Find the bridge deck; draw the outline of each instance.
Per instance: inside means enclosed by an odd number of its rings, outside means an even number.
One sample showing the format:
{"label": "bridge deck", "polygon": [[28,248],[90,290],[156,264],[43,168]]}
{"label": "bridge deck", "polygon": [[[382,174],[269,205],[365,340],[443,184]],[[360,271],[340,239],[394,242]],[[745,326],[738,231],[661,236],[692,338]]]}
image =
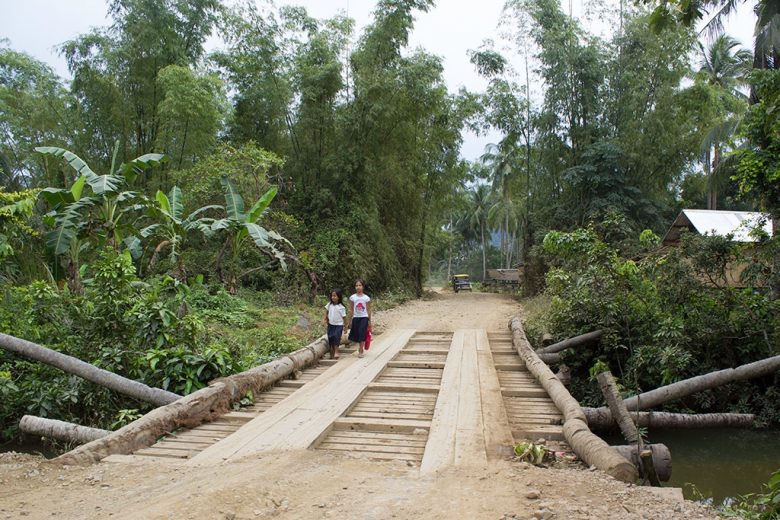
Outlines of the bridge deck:
{"label": "bridge deck", "polygon": [[130,456],[111,456],[104,460],[111,462],[142,460],[192,464],[213,464],[258,454],[265,451],[314,448],[353,453],[373,458],[404,460],[419,466],[422,472],[430,472],[452,465],[486,465],[490,459],[505,454],[513,442],[539,439],[562,440],[561,415],[545,392],[526,369],[512,346],[510,334],[479,329],[463,329],[453,332],[418,332],[411,330],[393,330],[377,337],[366,357],[344,356],[337,362],[321,360],[320,364],[305,370],[297,380],[285,380],[257,396],[254,404],[193,429],[179,431]]}

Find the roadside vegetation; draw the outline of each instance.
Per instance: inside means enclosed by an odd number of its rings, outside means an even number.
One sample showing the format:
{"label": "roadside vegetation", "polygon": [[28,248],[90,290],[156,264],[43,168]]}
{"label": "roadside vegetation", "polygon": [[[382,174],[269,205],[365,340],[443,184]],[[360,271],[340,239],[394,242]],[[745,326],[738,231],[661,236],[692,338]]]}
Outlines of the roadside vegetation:
{"label": "roadside vegetation", "polygon": [[[700,43],[692,26],[705,8],[730,10],[734,2],[657,3],[598,7],[620,27],[605,37],[593,34],[561,9],[558,0],[508,0],[499,41],[488,40],[469,57],[488,85],[484,92],[448,91],[441,57],[407,46],[416,15],[432,8],[433,0],[378,1],[373,23],[357,34],[350,18],[313,19],[304,8],[222,4],[219,0],[109,0],[110,24],[61,44],[72,80],[61,79],[49,66],[0,42],[0,331],[33,341],[150,385],[184,393],[287,352],[319,336],[324,295],[333,286],[349,289],[360,276],[382,307],[422,294],[425,284],[468,272],[478,287],[487,269],[523,266],[532,340],[545,331],[561,338],[601,328],[607,333],[599,349],[568,354],[578,399],[594,404],[599,394],[586,375],[596,361],[609,365],[627,392],[646,390],[697,374],[780,354],[780,256],[776,236],[758,236],[747,248],[725,238],[685,237],[680,248],[659,248],[659,239],[682,208],[753,210],[780,216],[779,146],[780,78],[774,34],[779,14],[757,0],[756,48],[744,49],[726,34]],[[14,438],[19,417],[24,413],[116,429],[146,410],[144,405],[0,350],[0,439]],[[770,427],[780,424],[778,376],[703,393],[673,407],[677,410],[754,412]],[[460,158],[463,130],[502,135],[476,162]],[[724,283],[724,269],[737,262],[748,265],[738,286]],[[203,44],[213,34],[225,44],[209,54]]]}

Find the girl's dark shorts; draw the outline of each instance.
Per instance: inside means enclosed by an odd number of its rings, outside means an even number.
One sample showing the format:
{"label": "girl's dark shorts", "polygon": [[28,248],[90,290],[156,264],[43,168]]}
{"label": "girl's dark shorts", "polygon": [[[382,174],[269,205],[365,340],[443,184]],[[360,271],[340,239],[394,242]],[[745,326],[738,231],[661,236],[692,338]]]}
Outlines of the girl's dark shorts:
{"label": "girl's dark shorts", "polygon": [[327,333],[328,338],[329,346],[339,346],[343,332],[343,325],[332,325],[328,324]]}
{"label": "girl's dark shorts", "polygon": [[363,342],[365,341],[368,328],[368,317],[361,317],[357,318],[353,318],[351,327],[348,340],[355,342]]}

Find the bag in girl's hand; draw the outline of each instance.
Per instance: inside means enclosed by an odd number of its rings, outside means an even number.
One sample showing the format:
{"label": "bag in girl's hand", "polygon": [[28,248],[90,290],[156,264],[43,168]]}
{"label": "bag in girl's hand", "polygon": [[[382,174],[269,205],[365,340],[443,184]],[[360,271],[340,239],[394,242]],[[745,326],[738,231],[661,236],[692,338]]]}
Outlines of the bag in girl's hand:
{"label": "bag in girl's hand", "polygon": [[365,341],[364,350],[369,350],[370,345],[372,338],[372,334],[371,327],[369,326],[366,334]]}

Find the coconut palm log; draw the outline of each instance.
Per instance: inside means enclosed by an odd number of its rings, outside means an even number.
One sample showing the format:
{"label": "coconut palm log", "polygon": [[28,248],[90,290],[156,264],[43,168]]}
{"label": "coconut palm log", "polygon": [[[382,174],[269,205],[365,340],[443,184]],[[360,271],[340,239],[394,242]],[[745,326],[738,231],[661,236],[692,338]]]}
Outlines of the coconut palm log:
{"label": "coconut palm log", "polygon": [[25,434],[51,438],[67,442],[72,442],[80,444],[84,444],[106,436],[112,432],[106,430],[88,427],[62,421],[28,415],[24,415],[20,421],[19,428]]}
{"label": "coconut palm log", "polygon": [[311,344],[283,357],[235,375],[215,380],[208,386],[167,405],[155,409],[142,417],[105,437],[98,439],[55,458],[51,462],[59,464],[88,464],[96,462],[112,454],[129,454],[139,449],[150,446],[161,436],[181,428],[192,428],[215,419],[229,411],[233,403],[239,401],[251,391],[255,394],[321,358],[328,349],[327,337],[322,336]]}
{"label": "coconut palm log", "polygon": [[514,317],[510,322],[514,346],[527,368],[547,392],[564,417],[563,432],[567,441],[577,455],[587,464],[592,465],[619,480],[627,482],[635,482],[638,477],[638,471],[634,465],[616,452],[605,442],[589,430],[585,416],[579,404],[547,366],[532,349],[528,341],[519,318]]}
{"label": "coconut palm log", "polygon": [[151,387],[137,381],[132,380],[97,367],[76,358],[53,350],[29,341],[5,334],[0,333],[0,348],[4,349],[27,358],[42,362],[83,378],[99,385],[139,400],[159,406],[168,404],[180,398],[178,394]]}

